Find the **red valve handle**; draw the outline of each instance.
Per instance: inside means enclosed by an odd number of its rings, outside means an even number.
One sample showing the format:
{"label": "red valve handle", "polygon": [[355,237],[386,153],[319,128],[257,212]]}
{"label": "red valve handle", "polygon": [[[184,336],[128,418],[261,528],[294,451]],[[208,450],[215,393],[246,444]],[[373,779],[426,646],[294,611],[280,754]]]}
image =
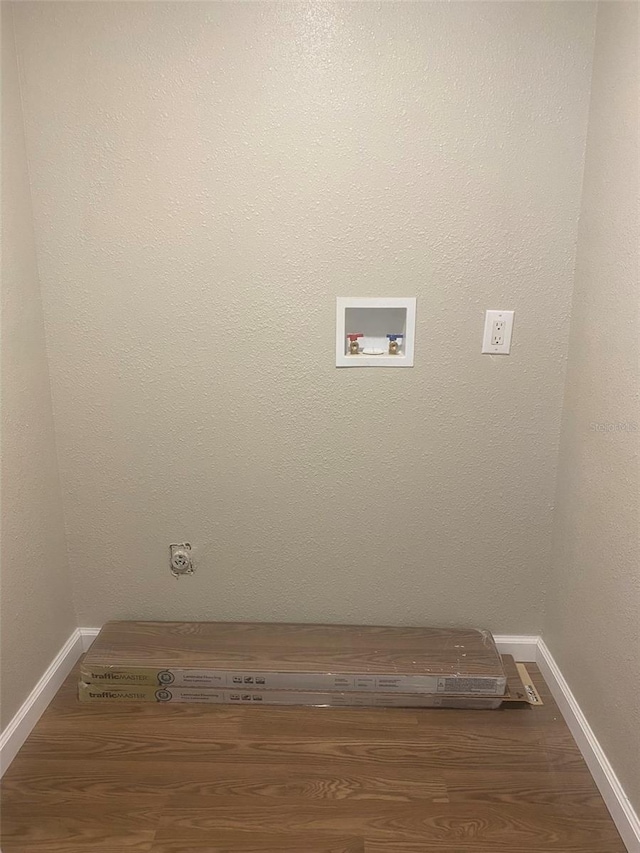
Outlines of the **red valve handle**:
{"label": "red valve handle", "polygon": [[353,334],[348,334],[347,337],[350,341],[354,341],[364,336],[363,333],[355,333]]}

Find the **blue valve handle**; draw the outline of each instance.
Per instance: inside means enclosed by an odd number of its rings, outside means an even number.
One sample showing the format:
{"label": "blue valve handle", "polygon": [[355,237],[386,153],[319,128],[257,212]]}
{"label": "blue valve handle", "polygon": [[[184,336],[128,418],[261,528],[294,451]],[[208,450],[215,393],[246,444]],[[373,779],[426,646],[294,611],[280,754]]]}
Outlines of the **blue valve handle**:
{"label": "blue valve handle", "polygon": [[399,338],[403,338],[403,334],[387,334],[386,337],[391,341],[395,341]]}

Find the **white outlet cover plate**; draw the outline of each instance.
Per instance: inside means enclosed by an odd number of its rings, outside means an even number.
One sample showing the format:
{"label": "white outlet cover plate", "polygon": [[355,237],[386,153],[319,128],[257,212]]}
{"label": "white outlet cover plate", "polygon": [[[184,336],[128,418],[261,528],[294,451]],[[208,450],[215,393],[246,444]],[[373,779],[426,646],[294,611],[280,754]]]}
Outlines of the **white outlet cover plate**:
{"label": "white outlet cover plate", "polygon": [[[482,353],[487,354],[510,354],[515,311],[511,310],[487,310],[485,316],[485,322],[482,349]],[[495,321],[503,321],[505,324],[504,328],[503,343],[496,345],[492,343],[492,338]]]}

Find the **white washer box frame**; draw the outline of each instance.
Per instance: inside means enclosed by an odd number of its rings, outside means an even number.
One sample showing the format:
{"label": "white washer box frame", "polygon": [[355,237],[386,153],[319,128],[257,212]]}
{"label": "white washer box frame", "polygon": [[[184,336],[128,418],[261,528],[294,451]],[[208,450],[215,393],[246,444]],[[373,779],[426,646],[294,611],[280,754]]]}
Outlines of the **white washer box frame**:
{"label": "white washer box frame", "polygon": [[[336,367],[414,367],[415,328],[416,320],[416,297],[403,298],[383,297],[378,298],[356,297],[337,297],[336,304]],[[406,316],[401,355],[381,355],[369,356],[361,354],[355,356],[347,353],[346,338],[347,333],[365,332],[365,329],[346,329],[347,308],[379,310],[400,309],[406,311]],[[388,334],[399,333],[400,329],[388,329]]]}

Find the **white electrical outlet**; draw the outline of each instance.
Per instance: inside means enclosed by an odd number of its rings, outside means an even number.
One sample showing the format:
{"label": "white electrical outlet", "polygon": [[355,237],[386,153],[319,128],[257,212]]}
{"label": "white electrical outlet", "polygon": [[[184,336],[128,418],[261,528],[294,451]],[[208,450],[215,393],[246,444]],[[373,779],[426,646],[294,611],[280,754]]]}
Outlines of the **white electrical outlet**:
{"label": "white electrical outlet", "polygon": [[510,352],[514,318],[514,310],[505,311],[491,310],[487,310],[485,316],[485,322],[482,349],[482,353],[493,354],[509,354]]}

